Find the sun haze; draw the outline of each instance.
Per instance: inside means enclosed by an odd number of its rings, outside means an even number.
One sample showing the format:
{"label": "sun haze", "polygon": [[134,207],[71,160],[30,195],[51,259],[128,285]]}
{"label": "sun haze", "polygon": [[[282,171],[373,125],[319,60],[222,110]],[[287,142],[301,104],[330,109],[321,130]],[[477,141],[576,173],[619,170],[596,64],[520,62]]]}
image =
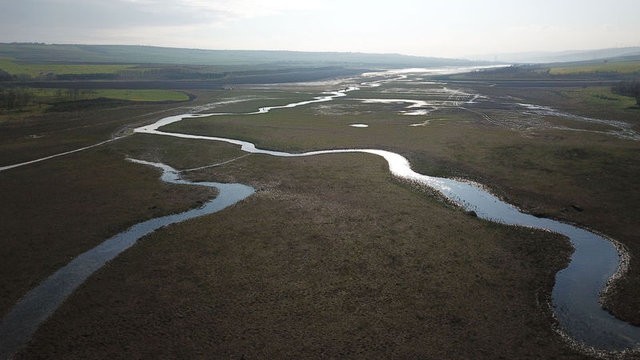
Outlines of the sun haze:
{"label": "sun haze", "polygon": [[253,0],[113,0],[108,2],[95,0],[23,0],[4,3],[0,8],[0,42],[27,42],[149,45],[211,49],[237,49],[370,52],[449,57],[467,57],[476,55],[517,52],[570,50],[633,46],[640,46],[640,23],[637,19],[640,3],[636,0],[614,0],[610,1],[580,0],[553,1],[549,0],[424,1],[410,0],[383,1],[337,0],[311,1],[276,0],[263,1]]}

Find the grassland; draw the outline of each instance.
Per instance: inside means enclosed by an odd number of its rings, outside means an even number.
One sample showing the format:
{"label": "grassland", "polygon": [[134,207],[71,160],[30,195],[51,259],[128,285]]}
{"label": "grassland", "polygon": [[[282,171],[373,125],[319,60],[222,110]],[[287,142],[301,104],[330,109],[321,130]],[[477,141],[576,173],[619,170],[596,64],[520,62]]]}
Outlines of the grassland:
{"label": "grassland", "polygon": [[[122,65],[120,60],[101,63],[79,63],[79,59],[54,62],[32,61],[18,61],[14,59],[1,57],[4,44],[0,44],[0,82],[9,82],[12,86],[83,89],[147,89],[151,90],[164,89],[171,90],[176,88],[187,89],[222,89],[231,84],[269,84],[283,82],[311,81],[337,77],[352,76],[362,72],[350,66],[343,66],[302,63],[296,67],[274,64],[268,65],[264,64],[258,65],[252,62],[243,65],[239,63],[222,65],[182,64],[153,64],[136,62]],[[179,86],[175,81],[183,81]]]}
{"label": "grassland", "polygon": [[548,106],[573,114],[601,119],[625,121],[633,126],[636,130],[640,130],[640,108],[636,105],[633,97],[619,95],[612,92],[610,86],[553,87],[555,86],[533,87],[504,85],[495,87],[478,84],[466,84],[472,86],[475,90],[493,97],[500,101],[521,102],[526,102]]}
{"label": "grassland", "polygon": [[152,101],[156,102],[161,101],[184,101],[189,100],[189,96],[182,92],[167,90],[147,90],[129,89],[125,90],[105,89],[100,89],[96,90],[93,90],[91,96],[98,98],[103,98],[136,101]]}
{"label": "grassland", "polygon": [[15,60],[6,58],[0,58],[0,69],[1,69],[13,75],[27,75],[33,77],[40,77],[48,75],[81,74],[115,74],[121,71],[133,68],[136,65],[116,64],[48,64],[26,63],[15,62]]}
{"label": "grassland", "polygon": [[580,106],[591,108],[604,108],[608,110],[621,111],[637,108],[637,106],[634,98],[628,96],[624,96],[613,93],[609,87],[591,87],[579,89],[567,90],[562,93],[571,99],[576,99],[580,102]]}
{"label": "grassland", "polygon": [[613,73],[620,73],[625,74],[640,73],[640,61],[613,61],[609,62],[595,63],[590,63],[582,65],[570,64],[572,65],[560,65],[551,67],[549,73],[553,75],[587,74],[597,73],[599,72],[604,73],[608,72]]}
{"label": "grassland", "polygon": [[[38,332],[30,345],[18,358],[85,358],[89,357],[154,358],[256,358],[442,358],[453,359],[544,358],[587,359],[555,334],[548,302],[555,273],[565,265],[571,250],[566,241],[552,234],[496,225],[467,215],[428,192],[392,178],[383,160],[360,153],[292,159],[253,155],[236,159],[244,154],[231,145],[136,134],[89,152],[0,175],[4,198],[1,231],[12,235],[4,238],[2,283],[4,312],[23,291],[68,259],[110,235],[142,219],[192,206],[213,194],[195,189],[162,185],[156,171],[122,161],[127,156],[165,162],[180,170],[237,159],[223,166],[190,173],[192,179],[247,183],[258,189],[257,194],[226,211],[157,231],[102,269],[80,288]],[[600,101],[618,103],[608,114],[614,120],[637,121],[634,111],[602,88],[526,89],[479,85],[462,89],[487,95],[487,99],[458,107],[443,108],[425,117],[399,115],[407,104],[362,104],[355,98],[388,96],[405,84],[389,84],[372,91],[351,92],[348,98],[256,116],[219,116],[183,121],[165,130],[240,138],[264,148],[292,151],[355,147],[394,150],[409,158],[415,170],[430,175],[461,177],[481,182],[504,198],[530,212],[588,226],[625,243],[633,256],[629,275],[612,294],[607,305],[626,320],[640,319],[638,297],[640,240],[637,236],[640,168],[638,142],[599,133],[593,124],[571,123],[572,131],[548,125],[567,120],[526,115],[512,103],[525,102],[580,110],[583,115],[597,116],[607,108]],[[101,139],[132,125],[187,110],[170,104],[132,104],[43,114],[0,124],[0,158],[6,163],[23,161]],[[257,105],[276,105],[311,98],[318,89],[291,86],[286,90],[240,89],[200,92],[190,106],[214,103],[213,111],[254,111]],[[349,128],[350,123],[369,123],[366,129]],[[418,90],[407,85],[403,97]],[[425,126],[409,127],[427,119]]]}
{"label": "grassland", "polygon": [[[581,125],[574,132],[547,126],[531,129],[532,124],[514,128],[508,123],[487,122],[482,113],[492,119],[500,119],[513,114],[513,110],[502,110],[500,104],[496,104],[494,109],[479,109],[472,112],[456,109],[436,113],[428,127],[408,127],[416,118],[380,111],[382,105],[371,108],[369,113],[344,113],[337,115],[324,115],[313,107],[273,112],[258,118],[235,116],[194,119],[171,125],[165,130],[246,139],[263,148],[298,152],[330,148],[382,148],[402,153],[411,160],[415,171],[433,175],[461,177],[474,180],[487,185],[501,196],[530,212],[561,219],[593,228],[611,236],[627,245],[634,255],[640,254],[640,241],[637,237],[636,225],[640,220],[637,209],[640,204],[639,194],[631,189],[637,189],[640,169],[636,160],[640,154],[640,148],[636,141],[617,139],[611,135],[583,132],[590,130],[590,124]],[[627,296],[615,298],[610,306],[629,321],[640,322],[639,304],[630,293],[636,288],[634,279],[640,279],[640,266],[633,260],[630,275],[620,288]],[[369,123],[368,129],[349,128],[348,123]],[[341,99],[334,105],[349,104],[350,99]],[[521,115],[520,122],[528,121],[526,115]],[[632,108],[620,111],[637,111]]]}
{"label": "grassland", "polygon": [[179,104],[165,103],[160,104],[148,103],[120,104],[116,103],[109,106],[90,106],[66,111],[7,114],[0,123],[0,164],[5,165],[22,162],[94,144],[111,138],[113,134],[125,130],[127,126],[133,123],[148,121],[153,118],[181,110]]}
{"label": "grassland", "polygon": [[36,101],[42,103],[52,103],[64,101],[69,101],[88,100],[102,98],[120,100],[148,102],[173,101],[184,101],[189,100],[189,96],[183,92],[171,90],[147,89],[103,89],[81,90],[63,89],[21,88],[22,90],[30,92],[36,97]]}

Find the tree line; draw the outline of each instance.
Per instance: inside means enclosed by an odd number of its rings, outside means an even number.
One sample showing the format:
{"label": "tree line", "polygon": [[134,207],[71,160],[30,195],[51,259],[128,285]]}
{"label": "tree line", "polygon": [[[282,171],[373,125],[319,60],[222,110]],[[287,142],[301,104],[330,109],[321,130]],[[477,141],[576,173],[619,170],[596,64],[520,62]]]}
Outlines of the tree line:
{"label": "tree line", "polygon": [[24,89],[18,88],[0,88],[0,109],[12,110],[21,108],[31,104],[35,101],[35,97],[32,92]]}
{"label": "tree line", "polygon": [[619,83],[612,88],[612,92],[616,93],[616,94],[625,96],[634,97],[638,106],[640,106],[640,81],[625,81]]}
{"label": "tree line", "polygon": [[58,89],[48,94],[40,94],[33,90],[35,89],[16,87],[4,88],[0,87],[0,110],[18,110],[31,105],[52,104],[62,102],[76,101],[89,98],[95,93],[93,90],[80,89],[76,88],[62,89]]}

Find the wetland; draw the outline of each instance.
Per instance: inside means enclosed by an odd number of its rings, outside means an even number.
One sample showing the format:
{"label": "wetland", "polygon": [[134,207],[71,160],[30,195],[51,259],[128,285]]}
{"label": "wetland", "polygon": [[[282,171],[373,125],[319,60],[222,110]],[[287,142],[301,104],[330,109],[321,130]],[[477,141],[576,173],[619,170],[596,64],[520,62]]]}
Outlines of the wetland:
{"label": "wetland", "polygon": [[[519,89],[497,89],[480,83],[459,87],[441,80],[425,81],[430,74],[417,70],[370,74],[342,79],[338,87],[315,84],[278,85],[277,89],[248,86],[239,90],[202,92],[188,115],[150,116],[126,125],[128,135],[99,147],[0,173],[17,190],[32,175],[69,157],[92,163],[98,155],[109,159],[115,168],[133,166],[119,163],[129,156],[189,170],[186,176],[193,181],[241,182],[256,188],[256,194],[228,210],[154,232],[91,276],[36,332],[32,342],[19,357],[60,356],[82,357],[126,346],[136,357],[197,356],[203,348],[225,357],[306,356],[379,356],[463,358],[534,357],[583,358],[597,351],[633,349],[635,341],[622,345],[612,340],[579,338],[563,318],[577,318],[556,301],[564,292],[620,323],[639,323],[632,295],[639,278],[634,255],[638,253],[636,232],[638,193],[625,191],[637,185],[638,124],[633,109],[622,109],[611,119],[561,108],[551,95],[544,98],[517,96]],[[607,250],[594,250],[606,270],[593,275],[584,272],[598,262],[589,261],[574,273],[597,279],[582,296],[563,284],[564,268],[582,250],[570,233],[592,234],[596,242],[609,244]],[[528,224],[505,220],[501,223],[525,225],[547,221],[572,230],[554,230],[572,238],[572,242],[549,232],[496,224],[482,219],[500,220],[503,199],[535,217],[508,206],[509,212],[527,217]],[[31,250],[51,259],[50,270],[93,245],[84,243],[65,255],[36,244]],[[24,266],[32,282],[6,285],[10,297],[4,311],[37,279],[43,279],[47,271]],[[154,177],[141,173],[106,179],[106,183],[127,181],[131,188]],[[153,329],[142,338],[125,337],[139,325]],[[485,185],[496,197],[471,184],[442,178],[460,178]],[[601,295],[604,285],[616,271],[621,277]],[[180,190],[202,200],[208,195],[180,186]],[[118,196],[102,199],[107,207],[119,204]],[[19,190],[9,198],[21,212]],[[155,191],[156,201],[178,204]],[[622,322],[604,311],[598,303],[599,298]],[[25,237],[16,223],[15,244]],[[72,168],[72,178],[91,177]],[[117,220],[113,227],[125,230],[127,221]],[[615,239],[618,249],[598,233]],[[203,319],[209,326],[197,327],[198,319]],[[567,341],[558,333],[579,339]],[[68,350],[74,341],[80,348]],[[130,215],[129,222],[142,215]]]}

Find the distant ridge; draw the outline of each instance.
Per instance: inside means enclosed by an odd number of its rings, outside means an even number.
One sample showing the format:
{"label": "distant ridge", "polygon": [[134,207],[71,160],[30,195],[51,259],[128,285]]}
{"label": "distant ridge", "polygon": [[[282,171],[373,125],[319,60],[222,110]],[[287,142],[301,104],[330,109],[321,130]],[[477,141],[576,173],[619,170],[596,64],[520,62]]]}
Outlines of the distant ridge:
{"label": "distant ridge", "polygon": [[486,60],[502,62],[523,63],[548,63],[573,62],[625,58],[640,58],[640,47],[624,47],[622,48],[611,48],[588,50],[578,50],[554,52],[535,52],[507,53],[472,56],[469,58],[480,60]]}
{"label": "distant ridge", "polygon": [[293,65],[316,66],[348,66],[369,67],[373,66],[388,67],[398,66],[408,67],[455,66],[488,63],[484,61],[412,56],[396,54],[378,54],[331,52],[266,51],[248,50],[210,50],[129,45],[85,45],[63,44],[21,43],[0,43],[0,57],[6,57],[25,62],[42,63],[58,62],[63,63],[110,63],[155,64],[212,65],[228,66],[237,65],[258,65],[289,66]]}

